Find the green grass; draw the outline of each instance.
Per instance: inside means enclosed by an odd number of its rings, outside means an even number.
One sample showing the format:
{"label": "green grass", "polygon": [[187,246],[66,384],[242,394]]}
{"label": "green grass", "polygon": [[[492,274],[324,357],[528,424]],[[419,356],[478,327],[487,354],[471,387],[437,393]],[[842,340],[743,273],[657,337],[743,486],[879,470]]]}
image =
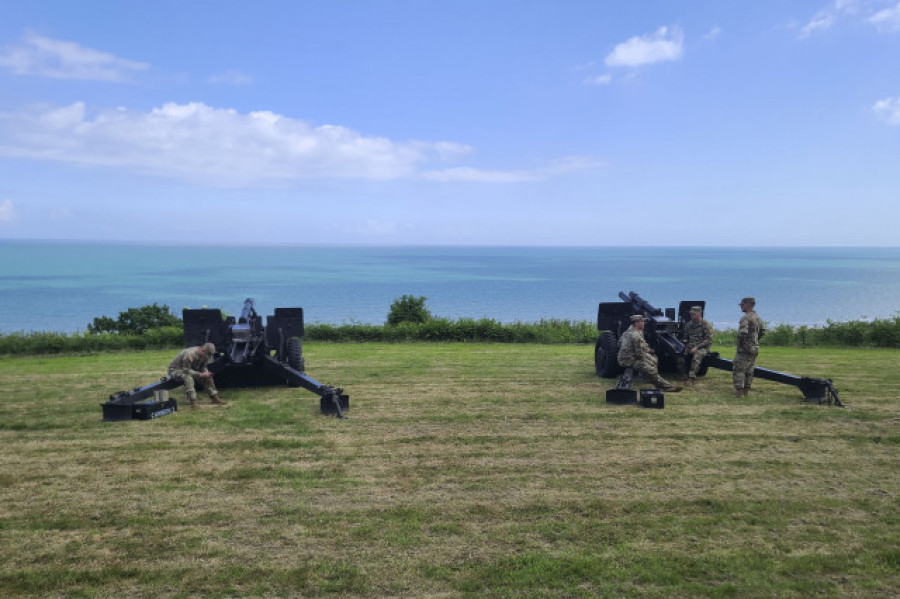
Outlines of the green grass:
{"label": "green grass", "polygon": [[156,380],[171,357],[172,350],[57,357],[0,357],[0,596],[145,597],[233,596],[470,597],[884,597],[900,595],[900,462],[899,350],[763,348],[758,365],[796,374],[832,378],[851,411],[805,403],[798,389],[760,380],[749,399],[732,399],[729,373],[712,370],[695,389],[667,396],[663,411],[605,404],[602,393],[615,382],[593,376],[593,345],[304,343],[308,374],[350,393],[351,409],[345,421],[319,414],[317,397],[303,390],[277,387],[222,391],[230,406],[188,410],[153,421],[102,422],[100,405],[110,393]]}

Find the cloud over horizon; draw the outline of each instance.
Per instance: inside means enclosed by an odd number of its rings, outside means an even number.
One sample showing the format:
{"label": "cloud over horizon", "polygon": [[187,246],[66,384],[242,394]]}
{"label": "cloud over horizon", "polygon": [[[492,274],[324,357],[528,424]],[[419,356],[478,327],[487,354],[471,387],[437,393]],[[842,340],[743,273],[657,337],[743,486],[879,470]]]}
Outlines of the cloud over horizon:
{"label": "cloud over horizon", "polygon": [[81,101],[62,107],[42,106],[12,114],[0,114],[0,156],[70,163],[89,166],[122,167],[138,172],[178,178],[205,185],[231,187],[315,178],[387,180],[418,177],[434,181],[511,182],[536,179],[591,166],[592,162],[580,159],[533,171],[499,171],[468,167],[434,170],[434,164],[456,160],[473,152],[469,145],[447,141],[396,141],[383,137],[368,136],[338,125],[314,125],[268,111],[255,111],[244,114],[232,109],[214,108],[198,102],[185,104],[167,103],[146,113],[122,108],[92,111]]}
{"label": "cloud over horizon", "polygon": [[119,58],[109,53],[91,49],[74,42],[53,39],[28,32],[23,37],[20,44],[3,48],[0,52],[0,67],[6,68],[19,75],[30,75],[61,79],[119,82],[127,81],[131,74],[149,68],[147,63]]}
{"label": "cloud over horizon", "polygon": [[900,125],[900,97],[895,97],[891,98],[886,98],[874,103],[873,110],[878,118],[889,125],[896,126]]}
{"label": "cloud over horizon", "polygon": [[844,20],[860,20],[873,26],[879,31],[889,33],[900,32],[900,0],[832,0],[828,5],[816,12],[805,25],[800,28],[799,37],[805,38],[815,34],[830,30]]}
{"label": "cloud over horizon", "polygon": [[605,59],[605,64],[610,67],[634,67],[666,61],[673,61],[681,58],[683,50],[683,31],[678,27],[668,27],[662,26],[651,34],[633,37],[615,46]]}

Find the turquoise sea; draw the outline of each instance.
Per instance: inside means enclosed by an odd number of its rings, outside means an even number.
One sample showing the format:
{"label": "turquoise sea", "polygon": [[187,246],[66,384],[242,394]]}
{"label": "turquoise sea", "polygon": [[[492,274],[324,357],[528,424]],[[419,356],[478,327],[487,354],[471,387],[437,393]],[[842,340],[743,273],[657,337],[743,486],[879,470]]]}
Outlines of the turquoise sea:
{"label": "turquoise sea", "polygon": [[707,317],[719,328],[733,327],[739,318],[738,300],[745,295],[756,296],[758,313],[768,322],[814,325],[832,321],[891,317],[900,312],[900,247],[884,248],[440,247],[286,246],[208,246],[18,241],[0,241],[0,333],[39,331],[72,332],[84,330],[96,315],[116,317],[120,311],[156,302],[168,305],[179,317],[182,307],[218,307],[233,315],[239,312],[246,297],[254,297],[258,312],[271,315],[275,307],[303,307],[307,323],[383,323],[392,300],[405,294],[427,297],[426,305],[435,316],[489,318],[506,322],[544,319],[595,320],[598,301],[616,301],[618,292],[635,290],[658,308],[675,307],[682,300],[707,300]]}

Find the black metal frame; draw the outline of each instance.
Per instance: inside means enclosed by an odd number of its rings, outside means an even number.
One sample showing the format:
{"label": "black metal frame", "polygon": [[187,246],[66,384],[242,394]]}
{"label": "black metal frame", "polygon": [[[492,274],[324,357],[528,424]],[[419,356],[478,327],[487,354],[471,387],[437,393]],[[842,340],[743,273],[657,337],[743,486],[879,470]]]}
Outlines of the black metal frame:
{"label": "black metal frame", "polygon": [[[608,378],[619,377],[614,396],[624,398],[624,392],[630,389],[632,380],[631,368],[625,371],[619,366],[613,353],[621,337],[630,325],[630,317],[636,313],[648,318],[644,331],[646,341],[658,356],[660,371],[673,371],[677,362],[677,358],[684,355],[684,326],[690,318],[690,307],[697,305],[705,308],[705,302],[701,300],[688,300],[680,302],[678,311],[670,307],[664,311],[656,308],[632,290],[628,293],[619,292],[620,302],[599,303],[597,325],[600,332],[595,348],[595,369],[598,375]],[[766,380],[798,387],[808,402],[845,407],[841,402],[831,379],[798,376],[758,367],[754,367],[754,376]],[[717,352],[711,352],[705,358],[698,375],[702,376],[708,367],[733,372],[733,361],[723,358]]]}
{"label": "black metal frame", "polygon": [[[218,388],[281,384],[306,389],[320,396],[320,409],[323,413],[334,414],[341,418],[349,407],[349,397],[341,389],[325,385],[304,373],[300,339],[304,334],[303,308],[276,308],[275,314],[268,317],[266,326],[256,311],[253,298],[247,298],[244,303],[240,316],[224,318],[220,309],[183,309],[184,341],[186,347],[213,343],[216,347],[216,358],[209,363],[208,369],[214,376]],[[103,404],[104,420],[126,420],[127,406],[133,406],[133,417],[139,417],[147,410],[138,403],[154,395],[156,391],[174,389],[182,384],[178,381],[164,376],[160,381],[111,395],[109,401]]]}

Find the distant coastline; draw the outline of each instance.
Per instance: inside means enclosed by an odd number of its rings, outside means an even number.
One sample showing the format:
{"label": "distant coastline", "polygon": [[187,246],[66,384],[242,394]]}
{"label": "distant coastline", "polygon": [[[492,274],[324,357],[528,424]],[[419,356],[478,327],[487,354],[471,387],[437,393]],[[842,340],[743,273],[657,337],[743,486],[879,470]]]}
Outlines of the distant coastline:
{"label": "distant coastline", "polygon": [[671,307],[686,299],[707,301],[707,316],[719,329],[734,326],[740,316],[735,302],[744,295],[757,296],[760,314],[769,322],[812,326],[834,321],[890,317],[900,310],[900,247],[753,247],[382,246],[368,245],[224,245],[89,241],[0,239],[0,291],[12,308],[0,313],[0,332],[32,331],[79,332],[96,316],[113,316],[128,308],[153,303],[166,304],[178,315],[182,307],[215,306],[234,313],[246,297],[254,297],[263,313],[282,306],[303,306],[309,323],[382,323],[392,300],[406,293],[425,297],[433,315],[450,318],[490,318],[504,322],[535,322],[545,318],[594,321],[598,302],[616,300],[618,291],[636,291],[659,308]]}

